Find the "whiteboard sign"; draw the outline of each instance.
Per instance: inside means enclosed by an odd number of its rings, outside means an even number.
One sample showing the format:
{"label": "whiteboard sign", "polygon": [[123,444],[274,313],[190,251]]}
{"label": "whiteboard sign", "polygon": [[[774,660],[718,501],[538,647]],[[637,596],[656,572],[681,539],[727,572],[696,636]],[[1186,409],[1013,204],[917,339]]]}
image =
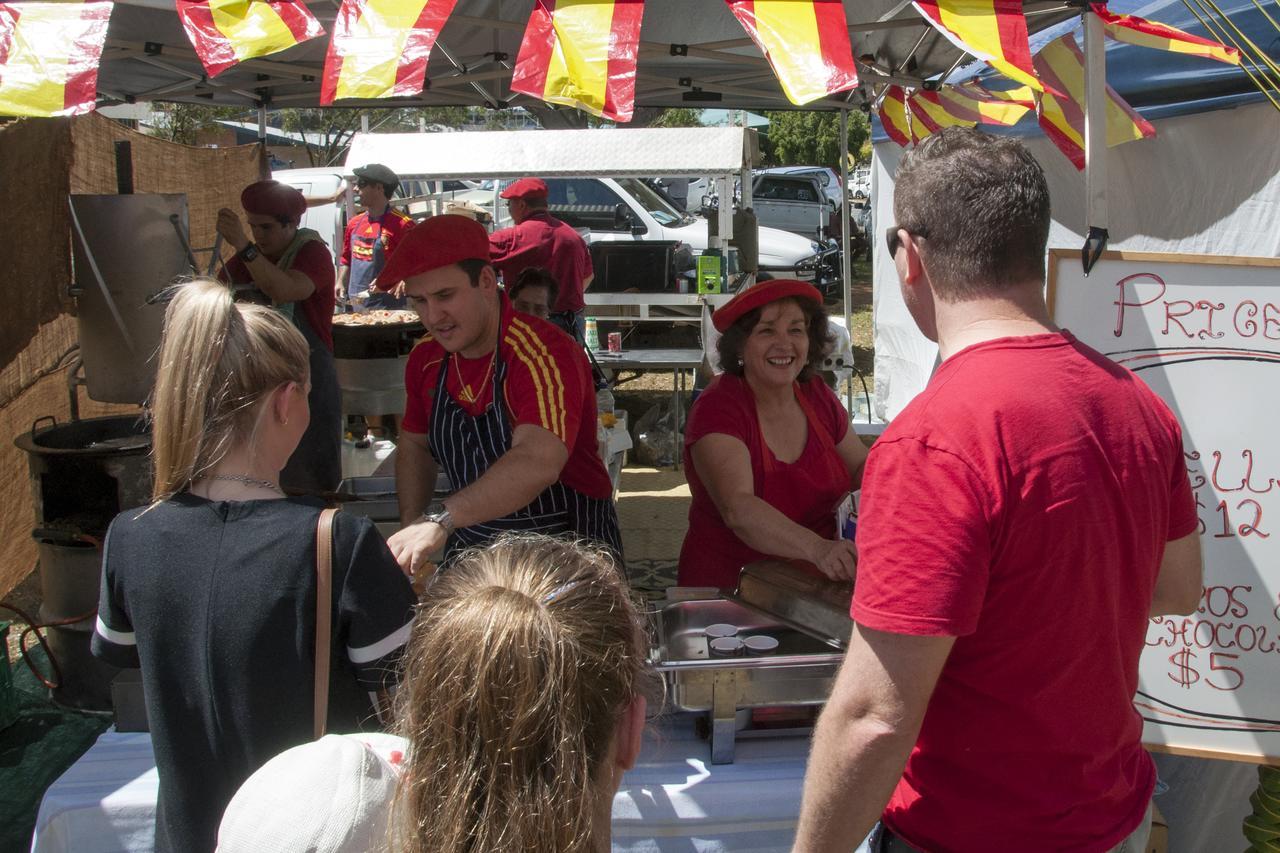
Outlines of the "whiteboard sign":
{"label": "whiteboard sign", "polygon": [[1205,565],[1204,591],[1197,611],[1190,615],[1152,619],[1149,624],[1135,705],[1145,721],[1144,740],[1151,749],[1257,761],[1280,758],[1280,260],[1108,252],[1084,278],[1078,251],[1052,250],[1049,259],[1049,301],[1056,323],[1137,375],[1169,404],[1183,426],[1186,462],[1198,508]]}

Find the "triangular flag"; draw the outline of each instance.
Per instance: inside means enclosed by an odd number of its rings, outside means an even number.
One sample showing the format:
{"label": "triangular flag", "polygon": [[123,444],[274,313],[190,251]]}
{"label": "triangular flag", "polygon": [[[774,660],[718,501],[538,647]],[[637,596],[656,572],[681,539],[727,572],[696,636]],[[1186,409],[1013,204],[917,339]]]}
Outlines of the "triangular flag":
{"label": "triangular flag", "polygon": [[538,0],[532,10],[511,82],[512,90],[552,103],[576,107],[598,116],[621,122],[629,122],[634,114],[636,68],[644,0]]}
{"label": "triangular flag", "polygon": [[[1035,66],[1045,83],[1064,93],[1063,97],[1047,93],[1041,95],[1039,121],[1046,134],[1080,170],[1085,167],[1084,132],[1084,101],[1085,95],[1084,58],[1072,34],[1068,33],[1044,47],[1035,57]],[[1153,136],[1156,132],[1153,126],[1139,115],[1108,85],[1106,89],[1106,138],[1108,147]]]}
{"label": "triangular flag", "polygon": [[214,76],[239,62],[280,52],[297,44],[324,34],[323,28],[302,0],[177,0],[177,10],[185,31],[209,75]]}
{"label": "triangular flag", "polygon": [[802,105],[834,93],[850,89],[859,84],[842,0],[726,0],[734,15],[768,60],[786,95],[793,104]]}
{"label": "triangular flag", "polygon": [[936,92],[928,92],[922,91],[914,94],[910,97],[908,102],[910,107],[913,125],[917,122],[922,122],[930,133],[935,133],[947,127],[956,126],[974,127],[978,120],[961,118],[948,111],[939,101]]}
{"label": "triangular flag", "polygon": [[1007,91],[992,91],[974,84],[953,86],[945,86],[936,93],[926,93],[935,96],[937,103],[958,117],[969,119],[979,123],[1008,126],[1014,125],[1024,116],[1035,108],[1034,95],[1029,87],[1023,86]]}
{"label": "triangular flag", "polygon": [[879,115],[883,128],[890,139],[901,147],[906,147],[911,141],[911,128],[906,105],[906,96],[902,87],[897,85],[889,85],[886,90],[879,109]]}
{"label": "triangular flag", "polygon": [[423,90],[429,58],[439,33],[456,5],[457,0],[343,0],[334,24],[334,32],[328,48],[322,82],[320,103],[325,105],[347,98],[372,99],[417,95]]}
{"label": "triangular flag", "polygon": [[1090,10],[1102,19],[1106,33],[1116,40],[1140,46],[1193,55],[1235,65],[1240,65],[1240,54],[1238,50],[1214,41],[1193,35],[1176,28],[1136,16],[1111,13],[1104,3],[1090,3]]}
{"label": "triangular flag", "polygon": [[914,7],[949,40],[962,50],[986,62],[1006,76],[1038,91],[1043,90],[1043,85],[1036,75],[1032,61],[1022,0],[915,0]]}
{"label": "triangular flag", "polygon": [[93,111],[96,101],[98,68],[105,42],[113,2],[56,3],[46,2],[0,3],[0,115],[39,117],[74,115]]}

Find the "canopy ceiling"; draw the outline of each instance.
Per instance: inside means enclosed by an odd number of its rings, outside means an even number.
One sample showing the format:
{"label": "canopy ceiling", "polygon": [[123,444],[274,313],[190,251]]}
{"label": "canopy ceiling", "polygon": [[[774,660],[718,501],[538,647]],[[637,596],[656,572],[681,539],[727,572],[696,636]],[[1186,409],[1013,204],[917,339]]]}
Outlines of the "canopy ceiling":
{"label": "canopy ceiling", "polygon": [[[209,81],[180,25],[172,0],[116,0],[99,75],[99,94],[110,102],[162,100],[249,106],[264,102],[270,108],[317,106],[327,37],[317,38],[265,59],[245,61]],[[782,109],[791,108],[769,66],[722,0],[646,0],[637,77],[638,119],[646,108],[672,107]],[[340,102],[335,106],[523,106],[536,110],[545,120],[558,114],[563,125],[581,120],[576,110],[558,109],[510,91],[510,77],[534,0],[459,0],[431,54],[427,88],[418,98]],[[872,86],[892,80],[918,86],[925,80],[942,78],[965,58],[960,51],[922,20],[907,0],[843,0],[862,85],[856,91],[806,105],[806,109],[856,108],[874,97]],[[1080,14],[1060,0],[1037,0],[1023,3],[1032,33]],[[340,0],[310,0],[309,7],[330,33]]]}

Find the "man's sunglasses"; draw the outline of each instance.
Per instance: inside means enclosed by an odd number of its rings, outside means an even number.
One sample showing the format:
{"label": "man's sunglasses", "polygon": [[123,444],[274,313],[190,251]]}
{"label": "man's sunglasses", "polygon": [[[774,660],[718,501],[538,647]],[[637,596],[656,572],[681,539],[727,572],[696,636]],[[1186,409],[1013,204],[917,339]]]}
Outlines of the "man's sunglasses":
{"label": "man's sunglasses", "polygon": [[357,187],[363,188],[374,184],[378,182],[372,180],[364,178],[358,178],[355,183]]}
{"label": "man's sunglasses", "polygon": [[898,224],[894,224],[887,229],[885,233],[887,247],[891,258],[895,257],[901,245],[901,240],[899,236],[899,231],[906,230],[915,237],[922,237],[927,236],[920,232],[911,231]]}

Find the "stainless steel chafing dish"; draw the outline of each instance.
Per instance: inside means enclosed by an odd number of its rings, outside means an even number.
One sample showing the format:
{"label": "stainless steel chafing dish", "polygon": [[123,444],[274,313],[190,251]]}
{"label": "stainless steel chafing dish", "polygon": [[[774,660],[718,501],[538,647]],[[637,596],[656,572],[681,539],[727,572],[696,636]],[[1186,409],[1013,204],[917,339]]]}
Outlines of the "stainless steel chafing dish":
{"label": "stainless steel chafing dish", "polygon": [[[711,713],[711,759],[713,764],[733,763],[737,712],[746,708],[820,705],[826,701],[853,624],[848,616],[851,587],[811,577],[783,562],[760,562],[743,568],[738,589],[733,595],[668,603],[656,613],[652,659],[667,683],[669,705],[675,710]],[[712,654],[706,628],[721,623],[736,626],[740,634],[763,635],[778,640],[777,651],[761,656],[718,657]]]}

